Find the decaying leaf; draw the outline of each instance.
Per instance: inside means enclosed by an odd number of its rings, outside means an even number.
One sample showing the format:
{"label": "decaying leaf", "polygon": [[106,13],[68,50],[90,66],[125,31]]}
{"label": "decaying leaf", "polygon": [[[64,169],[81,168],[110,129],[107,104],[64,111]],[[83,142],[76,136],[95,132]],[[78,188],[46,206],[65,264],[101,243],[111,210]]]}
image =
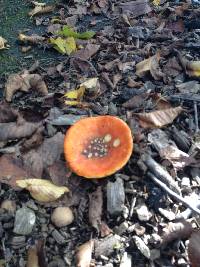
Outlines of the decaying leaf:
{"label": "decaying leaf", "polygon": [[93,31],[88,31],[81,33],[76,32],[71,28],[66,25],[62,27],[64,28],[58,32],[58,36],[59,35],[66,37],[72,37],[76,39],[91,39],[95,34],[95,32]]}
{"label": "decaying leaf", "polygon": [[73,37],[69,37],[64,39],[60,37],[56,38],[50,38],[50,43],[53,44],[54,49],[55,49],[62,54],[65,54],[70,55],[71,53],[76,51],[76,43],[74,38]]}
{"label": "decaying leaf", "polygon": [[67,187],[63,186],[57,186],[48,180],[40,179],[26,179],[22,180],[17,180],[16,183],[19,187],[26,189],[30,192],[31,196],[38,201],[43,202],[49,202],[54,201],[61,197],[65,192],[69,192],[69,190]]}
{"label": "decaying leaf", "polygon": [[22,163],[19,159],[15,159],[13,156],[9,155],[4,155],[0,157],[0,183],[4,183],[9,185],[13,188],[17,188],[16,181],[16,180],[20,179],[24,179],[28,177],[29,177],[30,174],[24,169]]}
{"label": "decaying leaf", "polygon": [[155,80],[160,80],[163,76],[163,75],[160,70],[159,67],[160,54],[158,52],[157,54],[136,64],[136,75],[138,75],[140,77],[144,76],[149,71]]}
{"label": "decaying leaf", "polygon": [[5,141],[14,140],[22,138],[31,136],[37,129],[40,125],[39,123],[34,123],[23,121],[22,123],[14,122],[4,123],[0,123],[0,141]]}
{"label": "decaying leaf", "polygon": [[183,219],[180,220],[176,222],[169,222],[165,229],[163,229],[164,235],[163,233],[162,240],[162,245],[165,245],[174,240],[181,239],[187,239],[190,237],[193,230],[192,224]]}
{"label": "decaying leaf", "polygon": [[102,212],[103,200],[102,190],[100,186],[99,186],[96,191],[90,194],[89,197],[89,221],[92,226],[99,232],[99,228],[100,228]]}
{"label": "decaying leaf", "polygon": [[7,40],[5,39],[1,36],[0,37],[0,50],[7,49],[9,49],[10,46],[7,44]]}
{"label": "decaying leaf", "polygon": [[89,240],[89,241],[83,244],[77,248],[76,258],[77,266],[78,267],[90,267],[90,263],[92,258],[92,252],[94,245],[94,240]]}
{"label": "decaying leaf", "polygon": [[44,240],[38,240],[34,245],[29,248],[27,254],[28,254],[27,263],[26,267],[48,267],[48,265],[46,259],[44,245]]}
{"label": "decaying leaf", "polygon": [[199,231],[194,231],[191,236],[189,240],[188,251],[188,255],[190,260],[191,266],[192,267],[199,267],[200,261],[200,231],[198,230]]}
{"label": "decaying leaf", "polygon": [[77,51],[73,54],[74,57],[79,58],[83,60],[89,60],[92,56],[96,54],[100,47],[100,45],[94,44],[89,44],[91,43],[88,44],[83,48]]}
{"label": "decaying leaf", "polygon": [[34,9],[28,13],[30,17],[31,16],[32,17],[36,15],[42,14],[49,13],[53,11],[55,7],[51,5],[48,6],[44,3],[40,3],[35,1],[31,2],[35,5]]}
{"label": "decaying leaf", "polygon": [[137,0],[135,1],[130,1],[123,3],[120,4],[120,6],[122,10],[123,13],[127,13],[132,15],[133,17],[137,17],[147,13],[151,12],[151,7],[149,5],[149,1],[147,0]]}
{"label": "decaying leaf", "polygon": [[28,42],[33,44],[37,44],[42,42],[45,41],[46,38],[36,34],[31,35],[27,35],[20,33],[18,36],[18,40],[22,42]]}
{"label": "decaying leaf", "polygon": [[19,90],[20,91],[27,92],[31,89],[33,89],[37,91],[42,95],[46,95],[48,94],[48,90],[46,85],[42,78],[39,74],[29,74],[29,72],[28,71],[24,71],[24,73],[20,74],[11,74],[8,78],[5,87],[5,97],[8,102],[10,102],[12,99],[14,93]]}
{"label": "decaying leaf", "polygon": [[46,138],[42,144],[42,145],[37,148],[31,150],[27,153],[23,154],[23,158],[24,166],[31,172],[29,173],[33,173],[36,177],[41,178],[44,170],[55,163],[55,162],[59,160],[61,155],[63,152],[64,135],[60,132],[59,132],[54,135],[54,136],[50,138]]}
{"label": "decaying leaf", "polygon": [[100,233],[101,237],[105,237],[111,234],[112,233],[113,233],[112,229],[110,229],[108,225],[104,222],[101,222],[100,229]]}
{"label": "decaying leaf", "polygon": [[133,236],[133,239],[138,249],[146,258],[150,259],[151,253],[150,255],[150,250],[143,240],[139,237],[137,236]]}
{"label": "decaying leaf", "polygon": [[138,113],[134,115],[138,116],[140,125],[144,128],[149,128],[162,127],[171,123],[172,123],[175,118],[184,110],[180,106],[175,108],[170,108],[162,110],[159,110],[147,113]]}
{"label": "decaying leaf", "polygon": [[2,123],[13,122],[17,120],[17,118],[19,115],[18,111],[12,108],[8,103],[4,101],[5,102],[1,101],[3,102],[0,102],[0,123]]}

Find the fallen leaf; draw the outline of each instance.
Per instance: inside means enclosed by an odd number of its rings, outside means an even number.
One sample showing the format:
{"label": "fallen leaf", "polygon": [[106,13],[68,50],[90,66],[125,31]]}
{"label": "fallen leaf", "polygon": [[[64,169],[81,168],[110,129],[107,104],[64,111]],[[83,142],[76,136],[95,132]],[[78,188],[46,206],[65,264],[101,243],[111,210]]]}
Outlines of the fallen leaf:
{"label": "fallen leaf", "polygon": [[199,267],[200,259],[200,231],[198,230],[199,231],[194,231],[191,236],[189,240],[188,251],[188,255],[190,260],[191,266],[192,267]]}
{"label": "fallen leaf", "polygon": [[105,237],[111,234],[112,233],[113,233],[112,229],[110,229],[108,225],[104,222],[101,222],[100,227],[100,233],[101,237]]}
{"label": "fallen leaf", "polygon": [[91,79],[87,79],[85,82],[81,83],[78,89],[67,92],[64,96],[67,100],[65,100],[65,104],[70,105],[77,105],[81,103],[86,90],[88,90],[90,93],[96,91],[98,80],[98,78],[89,78]]}
{"label": "fallen leaf", "polygon": [[103,200],[102,188],[100,186],[96,188],[98,189],[89,195],[89,221],[92,226],[99,232],[100,228],[102,212]]}
{"label": "fallen leaf", "polygon": [[190,93],[195,94],[199,93],[200,91],[200,83],[197,81],[194,80],[190,81],[182,83],[176,85],[176,87],[179,91],[180,92],[184,94]]}
{"label": "fallen leaf", "polygon": [[28,92],[31,88],[37,91],[42,95],[46,95],[48,94],[48,90],[46,85],[42,78],[39,74],[29,74],[29,72],[28,71],[24,71],[24,73],[20,74],[11,74],[8,78],[5,87],[5,97],[8,102],[10,102],[12,99],[14,93],[19,90],[19,91]]}
{"label": "fallen leaf", "polygon": [[158,52],[157,54],[136,64],[136,75],[140,77],[143,77],[149,71],[155,80],[160,80],[163,76],[163,72],[162,74],[159,68],[159,64],[160,56]]}
{"label": "fallen leaf", "polygon": [[32,246],[28,248],[27,256],[28,256],[27,260],[27,264],[26,267],[48,267],[48,265],[46,259],[46,255],[44,245],[44,240],[40,239],[42,240],[37,240],[35,244]]}
{"label": "fallen leaf", "polygon": [[181,221],[175,222],[169,222],[165,228],[163,230],[164,233],[162,237],[162,245],[167,245],[168,243],[178,239],[188,239],[191,235],[193,230],[192,225],[192,224],[183,219],[179,220]]}
{"label": "fallen leaf", "polygon": [[29,137],[37,130],[40,125],[40,123],[34,123],[23,121],[22,123],[14,122],[4,123],[0,123],[0,142],[2,141],[6,141],[20,139],[25,137]]}
{"label": "fallen leaf", "polygon": [[81,33],[76,32],[71,28],[66,25],[64,25],[62,30],[58,31],[58,33],[57,34],[62,36],[65,37],[72,37],[76,39],[91,39],[95,34],[95,32],[93,31],[88,31]]}
{"label": "fallen leaf", "polygon": [[57,186],[48,180],[40,179],[26,179],[22,180],[17,180],[16,183],[19,187],[23,188],[29,191],[32,197],[38,201],[43,202],[49,202],[54,201],[61,197],[65,192],[69,192],[69,190],[67,187],[63,186]]}
{"label": "fallen leaf", "polygon": [[0,102],[0,123],[2,123],[13,122],[17,120],[17,118],[19,115],[18,111],[13,108],[6,102],[2,102],[4,101]]}
{"label": "fallen leaf", "polygon": [[20,33],[18,36],[18,40],[22,42],[28,42],[33,44],[37,44],[42,42],[45,41],[46,38],[36,34],[31,35],[27,35]]}
{"label": "fallen leaf", "polygon": [[46,170],[47,173],[49,177],[54,184],[58,186],[62,186],[66,184],[66,182],[70,176],[72,172],[71,171],[69,168],[67,168],[65,161],[59,160],[60,161],[56,161],[53,165],[47,167]]}
{"label": "fallen leaf", "polygon": [[149,5],[148,0],[137,0],[135,1],[130,1],[125,3],[121,3],[120,6],[121,8],[123,13],[127,13],[132,15],[131,16],[135,18],[137,17],[148,13],[151,12],[151,7]]}
{"label": "fallen leaf", "polygon": [[181,73],[182,69],[182,68],[178,63],[176,57],[172,57],[171,59],[170,57],[167,63],[164,67],[163,70],[164,74],[171,77],[175,77]]}
{"label": "fallen leaf", "polygon": [[19,158],[15,159],[13,156],[9,155],[4,155],[0,157],[0,171],[1,169],[0,176],[0,183],[4,183],[9,185],[13,188],[17,188],[16,181],[16,180],[20,179],[24,179],[28,177],[29,177],[30,173],[25,170],[22,163]]}
{"label": "fallen leaf", "polygon": [[9,49],[10,46],[7,44],[7,40],[5,39],[1,36],[0,37],[0,50],[7,49]]}
{"label": "fallen leaf", "polygon": [[156,6],[160,5],[160,0],[153,0],[153,2],[152,3]]}
{"label": "fallen leaf", "polygon": [[73,54],[73,57],[78,58],[84,60],[89,60],[92,56],[96,54],[100,47],[100,45],[92,44],[87,44],[85,48],[79,50]]}
{"label": "fallen leaf", "polygon": [[29,15],[29,16],[33,17],[33,16],[42,14],[49,13],[53,11],[55,7],[53,6],[49,6],[51,5],[47,6],[45,3],[41,3],[33,1],[32,3],[35,5],[34,9],[28,13]]}
{"label": "fallen leaf", "polygon": [[200,77],[200,61],[190,61],[185,58],[178,52],[178,57],[182,65],[185,70],[186,74],[191,77]]}
{"label": "fallen leaf", "polygon": [[24,165],[29,172],[40,178],[42,175],[44,170],[55,163],[55,162],[59,160],[63,151],[64,136],[61,132],[57,132],[54,136],[50,138],[46,138],[42,144],[42,145],[35,149],[30,150],[28,153],[23,154],[23,161]]}
{"label": "fallen leaf", "polygon": [[74,38],[73,37],[69,37],[64,39],[60,37],[59,37],[55,39],[54,38],[50,38],[50,43],[53,44],[54,49],[55,49],[62,54],[65,54],[70,55],[71,53],[76,51],[76,43]]}
{"label": "fallen leaf", "polygon": [[76,258],[77,266],[78,267],[90,267],[90,263],[92,258],[92,251],[94,246],[94,242],[93,240],[89,240],[89,241],[83,244],[77,248]]}
{"label": "fallen leaf", "polygon": [[173,122],[173,121],[183,110],[183,108],[179,106],[179,107],[174,108],[170,108],[162,110],[159,110],[147,113],[138,113],[133,115],[135,115],[139,118],[139,122],[142,128],[149,128],[162,127],[169,124]]}

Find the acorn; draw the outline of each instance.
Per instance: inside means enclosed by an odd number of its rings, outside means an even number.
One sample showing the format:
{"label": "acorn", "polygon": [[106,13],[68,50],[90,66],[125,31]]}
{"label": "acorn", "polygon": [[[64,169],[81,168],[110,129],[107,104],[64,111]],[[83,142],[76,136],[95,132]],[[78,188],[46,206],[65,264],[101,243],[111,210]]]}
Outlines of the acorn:
{"label": "acorn", "polygon": [[63,227],[68,225],[72,223],[74,219],[74,216],[71,209],[68,207],[58,207],[56,208],[55,208],[51,216],[51,220],[54,225],[58,227]]}

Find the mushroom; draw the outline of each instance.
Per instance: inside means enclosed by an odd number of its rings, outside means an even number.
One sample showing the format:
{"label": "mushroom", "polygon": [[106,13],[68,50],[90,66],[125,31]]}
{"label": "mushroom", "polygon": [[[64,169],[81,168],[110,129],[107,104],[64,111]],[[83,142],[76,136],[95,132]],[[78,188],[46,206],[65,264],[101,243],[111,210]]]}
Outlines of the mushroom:
{"label": "mushroom", "polygon": [[101,178],[113,174],[124,166],[128,161],[132,153],[133,147],[133,140],[130,128],[128,126],[124,121],[114,116],[97,116],[99,117],[84,118],[78,121],[67,131],[64,142],[64,150],[66,161],[73,172],[86,178]]}

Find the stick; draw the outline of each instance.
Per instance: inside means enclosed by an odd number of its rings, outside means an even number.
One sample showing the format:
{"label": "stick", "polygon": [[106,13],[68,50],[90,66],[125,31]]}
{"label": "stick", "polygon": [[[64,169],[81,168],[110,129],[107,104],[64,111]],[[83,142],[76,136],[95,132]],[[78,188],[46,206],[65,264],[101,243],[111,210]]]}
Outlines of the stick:
{"label": "stick", "polygon": [[181,195],[181,191],[179,187],[170,174],[160,165],[148,154],[144,154],[146,155],[142,155],[142,157],[141,157],[144,163],[148,167],[151,172],[152,173],[161,180],[165,184],[175,192],[180,195]]}
{"label": "stick", "polygon": [[200,210],[189,203],[181,196],[176,193],[173,191],[166,185],[158,179],[157,179],[155,175],[154,175],[150,172],[148,172],[147,175],[157,184],[164,190],[174,198],[186,206],[199,215],[200,215]]}

